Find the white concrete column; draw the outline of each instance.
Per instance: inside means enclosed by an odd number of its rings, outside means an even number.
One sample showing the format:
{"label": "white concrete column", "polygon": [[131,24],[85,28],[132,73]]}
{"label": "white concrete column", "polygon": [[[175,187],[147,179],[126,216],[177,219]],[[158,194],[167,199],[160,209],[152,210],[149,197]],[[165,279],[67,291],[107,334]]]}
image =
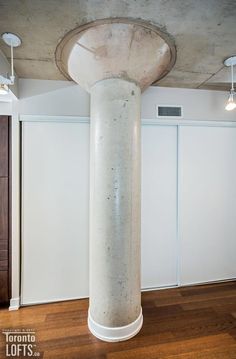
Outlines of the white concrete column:
{"label": "white concrete column", "polygon": [[91,172],[90,176],[91,180],[90,187],[91,191],[90,206],[90,291],[89,328],[93,334],[99,338],[110,341],[123,340],[130,338],[138,332],[142,325],[142,318],[140,284],[140,100],[141,90],[135,83],[116,78],[100,81],[91,88]]}
{"label": "white concrete column", "polygon": [[174,65],[176,56],[175,47],[170,38],[156,27],[143,21],[120,18],[98,20],[70,31],[61,41],[56,50],[56,62],[62,73],[79,84],[91,94],[91,157],[90,240],[90,304],[88,316],[89,329],[97,337],[106,341],[117,341],[131,338],[140,330],[142,323],[140,280],[140,104],[140,94],[151,84],[166,75]]}

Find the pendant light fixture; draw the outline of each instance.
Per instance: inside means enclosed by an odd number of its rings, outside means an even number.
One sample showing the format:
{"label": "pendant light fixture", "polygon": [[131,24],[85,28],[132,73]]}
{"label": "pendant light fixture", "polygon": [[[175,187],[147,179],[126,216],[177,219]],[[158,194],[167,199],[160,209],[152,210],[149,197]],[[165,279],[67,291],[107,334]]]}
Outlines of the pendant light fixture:
{"label": "pendant light fixture", "polygon": [[236,63],[236,56],[231,56],[224,61],[224,65],[231,68],[231,87],[229,97],[226,105],[225,108],[228,111],[230,111],[236,108],[236,99],[234,99],[234,95],[236,98],[236,95],[234,87],[234,78],[233,67]]}
{"label": "pendant light fixture", "polygon": [[0,95],[5,95],[9,93],[9,89],[7,85],[4,84],[0,84]]}
{"label": "pendant light fixture", "polygon": [[4,95],[9,93],[9,86],[14,84],[15,79],[14,70],[13,48],[21,45],[21,39],[16,35],[12,33],[6,32],[1,35],[2,39],[11,49],[11,72],[10,76],[7,74],[0,74],[0,95]]}

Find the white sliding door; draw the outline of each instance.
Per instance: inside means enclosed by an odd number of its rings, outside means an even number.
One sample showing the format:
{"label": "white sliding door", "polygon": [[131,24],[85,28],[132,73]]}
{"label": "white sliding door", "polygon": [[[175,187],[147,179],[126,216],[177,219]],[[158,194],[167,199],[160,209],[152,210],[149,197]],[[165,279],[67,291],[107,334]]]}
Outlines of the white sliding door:
{"label": "white sliding door", "polygon": [[142,253],[142,287],[145,288],[167,286],[177,285],[177,237],[176,233],[177,223],[177,126],[162,126],[148,125],[142,127]]}
{"label": "white sliding door", "polygon": [[186,284],[236,278],[236,128],[218,127],[188,127],[180,127],[179,150],[180,148],[179,158],[180,214],[180,280],[181,284]]}
{"label": "white sliding door", "polygon": [[[22,293],[21,302],[25,304],[63,300],[88,296],[88,216],[89,194],[89,124],[56,121],[40,122],[23,122],[22,127],[22,257]],[[177,281],[176,269],[177,257],[176,228],[176,205],[177,128],[173,126],[142,126],[142,133],[142,284],[142,288],[176,285]]]}
{"label": "white sliding door", "polygon": [[[236,128],[224,127],[190,126],[179,126],[179,138],[176,126],[142,125],[142,288],[173,286],[234,278],[236,277]],[[89,275],[88,271],[89,171],[89,124],[76,122],[64,122],[63,121],[35,121],[22,123],[22,250],[21,303],[26,304],[63,300],[88,296]]]}
{"label": "white sliding door", "polygon": [[22,155],[22,295],[21,300],[23,304],[35,303],[70,299],[79,297],[88,296],[88,215],[89,183],[89,125],[81,123],[67,123],[59,122],[23,122]]}

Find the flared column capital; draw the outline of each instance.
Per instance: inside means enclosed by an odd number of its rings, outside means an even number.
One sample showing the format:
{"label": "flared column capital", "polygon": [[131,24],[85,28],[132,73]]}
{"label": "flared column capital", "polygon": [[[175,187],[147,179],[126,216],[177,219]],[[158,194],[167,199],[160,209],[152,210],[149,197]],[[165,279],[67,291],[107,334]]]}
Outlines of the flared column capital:
{"label": "flared column capital", "polygon": [[88,91],[97,82],[109,78],[122,78],[126,80],[135,82],[141,89],[142,91],[150,85],[156,82],[166,75],[174,65],[176,57],[176,52],[174,44],[170,37],[163,33],[155,26],[143,21],[121,18],[107,19],[95,21],[79,27],[73,30],[66,35],[59,44],[56,51],[56,62],[60,70],[68,79],[72,79]]}

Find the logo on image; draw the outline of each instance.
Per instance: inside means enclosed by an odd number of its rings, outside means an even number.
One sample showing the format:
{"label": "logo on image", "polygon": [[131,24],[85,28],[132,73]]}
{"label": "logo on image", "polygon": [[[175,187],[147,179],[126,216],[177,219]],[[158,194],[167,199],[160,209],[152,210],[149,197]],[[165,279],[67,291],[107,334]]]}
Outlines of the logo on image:
{"label": "logo on image", "polygon": [[36,350],[36,338],[35,331],[30,329],[7,329],[2,331],[2,332],[5,336],[6,340],[6,357],[39,357],[40,353]]}

